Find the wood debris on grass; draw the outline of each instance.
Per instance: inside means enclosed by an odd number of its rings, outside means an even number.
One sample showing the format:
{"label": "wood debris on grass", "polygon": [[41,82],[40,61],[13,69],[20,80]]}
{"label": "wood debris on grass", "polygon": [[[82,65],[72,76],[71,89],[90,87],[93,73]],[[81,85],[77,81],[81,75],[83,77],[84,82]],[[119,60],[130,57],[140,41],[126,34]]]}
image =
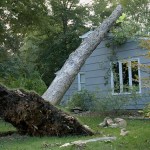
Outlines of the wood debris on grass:
{"label": "wood debris on grass", "polygon": [[111,141],[116,140],[116,137],[98,137],[100,138],[96,138],[85,140],[80,140],[68,143],[66,143],[60,146],[60,148],[65,147],[71,146],[74,145],[85,145],[87,143],[92,142],[103,141],[108,142],[106,141]]}
{"label": "wood debris on grass", "polygon": [[120,135],[123,136],[125,136],[129,134],[129,130],[128,132],[124,127],[123,129],[121,129]]}
{"label": "wood debris on grass", "polygon": [[126,120],[121,118],[115,118],[114,121],[109,117],[106,117],[103,122],[98,125],[102,127],[107,127],[118,128],[116,127],[122,128],[126,128],[127,124]]}

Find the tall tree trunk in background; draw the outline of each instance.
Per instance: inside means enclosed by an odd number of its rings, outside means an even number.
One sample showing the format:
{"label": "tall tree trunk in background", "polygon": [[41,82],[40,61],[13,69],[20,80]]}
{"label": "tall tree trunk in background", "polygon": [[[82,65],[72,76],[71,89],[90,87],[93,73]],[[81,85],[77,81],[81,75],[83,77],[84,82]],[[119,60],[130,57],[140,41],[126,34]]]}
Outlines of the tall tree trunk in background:
{"label": "tall tree trunk in background", "polygon": [[78,73],[85,62],[86,60],[95,49],[100,43],[103,39],[104,37],[107,33],[109,29],[113,26],[114,22],[118,19],[122,12],[122,6],[120,5],[119,4],[109,17],[105,20],[103,22],[98,28],[96,28],[92,34],[82,42],[80,46],[72,53],[70,55],[68,59],[65,63],[62,68],[57,75],[47,90],[43,95],[42,97],[46,100],[51,102],[51,104],[55,104],[53,105],[60,103],[61,100],[63,96],[70,86],[74,80],[77,74]]}

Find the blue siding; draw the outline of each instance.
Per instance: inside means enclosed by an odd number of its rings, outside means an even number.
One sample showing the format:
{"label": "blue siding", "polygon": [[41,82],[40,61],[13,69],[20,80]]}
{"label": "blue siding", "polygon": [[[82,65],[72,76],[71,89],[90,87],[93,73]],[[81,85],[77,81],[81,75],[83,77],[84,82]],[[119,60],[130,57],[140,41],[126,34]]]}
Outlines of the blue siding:
{"label": "blue siding", "polygon": [[[147,50],[143,49],[138,46],[138,42],[134,41],[131,41],[131,40],[120,46],[115,48],[116,56],[117,57],[114,56],[112,57],[112,49],[105,46],[109,41],[107,40],[103,40],[94,51],[91,55],[86,61],[84,65],[80,71],[85,73],[85,80],[86,78],[85,88],[90,91],[95,91],[99,90],[104,93],[110,92],[111,90],[111,78],[110,71],[111,57],[114,61],[135,58],[139,58],[141,64],[150,64],[150,59],[146,58]],[[78,88],[78,81],[77,76],[75,80],[69,89],[64,96],[64,101],[68,99],[75,92],[77,92]],[[150,103],[150,99],[149,99],[145,96],[143,96],[141,100],[140,98],[137,105],[136,105],[132,103],[126,107],[129,109],[134,109],[139,108],[137,109],[143,108],[143,106],[149,101]],[[149,68],[149,73],[142,71],[145,69],[141,68],[140,69],[141,76],[142,82],[142,94],[149,90],[149,89],[144,87],[143,80],[142,78],[146,78],[149,77],[150,79],[150,70]],[[106,79],[104,78],[107,78],[108,82],[108,84],[104,84],[106,83]]]}

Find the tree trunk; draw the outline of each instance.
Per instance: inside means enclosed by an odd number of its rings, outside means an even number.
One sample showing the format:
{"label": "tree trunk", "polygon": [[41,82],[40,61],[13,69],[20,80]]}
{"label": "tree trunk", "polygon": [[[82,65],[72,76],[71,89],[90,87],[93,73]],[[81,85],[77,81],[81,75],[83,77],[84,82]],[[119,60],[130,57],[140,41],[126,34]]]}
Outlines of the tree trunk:
{"label": "tree trunk", "polygon": [[63,112],[52,105],[48,102],[44,101],[40,96],[34,93],[24,92],[26,91],[20,90],[13,90],[15,91],[8,90],[4,87],[0,85],[0,117],[6,121],[10,123],[17,128],[20,134],[26,134],[34,136],[41,136],[48,135],[52,136],[81,135],[93,135],[93,132],[89,129],[83,126],[73,117]]}
{"label": "tree trunk", "polygon": [[96,29],[94,31],[89,37],[85,39],[77,49],[72,53],[70,55],[68,59],[51,84],[47,90],[43,95],[42,97],[46,100],[51,102],[51,104],[55,104],[53,105],[60,103],[61,100],[63,96],[70,86],[74,80],[77,74],[80,70],[82,66],[90,55],[99,44],[107,33],[109,29],[113,26],[114,23],[122,13],[122,9],[121,5],[118,5],[114,11],[112,13],[108,19],[104,20],[102,24]]}

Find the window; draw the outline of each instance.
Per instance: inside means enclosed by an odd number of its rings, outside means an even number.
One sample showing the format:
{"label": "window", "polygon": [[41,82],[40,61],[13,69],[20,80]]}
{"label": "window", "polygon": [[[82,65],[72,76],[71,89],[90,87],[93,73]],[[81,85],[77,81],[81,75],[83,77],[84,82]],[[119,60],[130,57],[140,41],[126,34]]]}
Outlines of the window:
{"label": "window", "polygon": [[111,81],[112,93],[115,94],[127,93],[131,93],[131,90],[133,90],[140,93],[141,91],[140,74],[139,63],[139,59],[131,59],[129,60],[125,60],[111,63]]}
{"label": "window", "polygon": [[80,72],[79,74],[78,72],[78,91],[80,91],[85,88],[85,73],[84,72]]}

